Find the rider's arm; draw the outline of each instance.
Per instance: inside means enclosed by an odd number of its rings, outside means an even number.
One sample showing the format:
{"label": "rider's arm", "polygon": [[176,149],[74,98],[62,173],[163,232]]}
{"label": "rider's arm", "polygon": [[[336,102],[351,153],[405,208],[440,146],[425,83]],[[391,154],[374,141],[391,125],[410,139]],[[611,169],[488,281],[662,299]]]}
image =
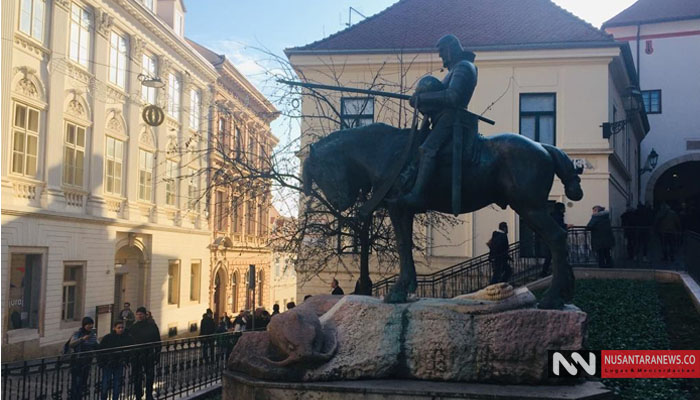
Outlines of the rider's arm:
{"label": "rider's arm", "polygon": [[456,66],[452,72],[452,76],[448,87],[444,90],[433,92],[427,92],[419,94],[418,100],[419,106],[460,107],[464,107],[470,100],[477,82],[477,76],[476,69],[471,63],[463,62]]}

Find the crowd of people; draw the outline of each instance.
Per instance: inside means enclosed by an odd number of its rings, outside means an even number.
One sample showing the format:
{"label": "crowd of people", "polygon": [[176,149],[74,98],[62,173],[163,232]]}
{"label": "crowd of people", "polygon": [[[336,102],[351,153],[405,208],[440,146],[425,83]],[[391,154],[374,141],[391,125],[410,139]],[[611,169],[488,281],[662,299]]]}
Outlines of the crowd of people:
{"label": "crowd of people", "polygon": [[[70,358],[71,384],[69,393],[70,399],[81,399],[85,391],[90,377],[92,356],[77,356],[83,353],[101,350],[112,350],[132,345],[155,344],[160,343],[160,335],[158,327],[152,317],[145,307],[139,307],[134,314],[131,310],[129,303],[125,303],[118,320],[114,322],[110,333],[98,341],[93,319],[87,316],[82,319],[80,329],[72,334],[64,346],[63,354],[75,356]],[[160,358],[160,346],[156,345],[139,351],[137,357],[130,357],[127,352],[120,354],[101,352],[97,352],[97,362],[102,371],[101,398],[107,399],[111,390],[112,398],[118,398],[122,390],[123,376],[127,363],[131,363],[131,372],[130,381],[134,388],[134,392],[137,398],[141,398],[145,389],[146,399],[153,399],[153,393],[154,369]]]}

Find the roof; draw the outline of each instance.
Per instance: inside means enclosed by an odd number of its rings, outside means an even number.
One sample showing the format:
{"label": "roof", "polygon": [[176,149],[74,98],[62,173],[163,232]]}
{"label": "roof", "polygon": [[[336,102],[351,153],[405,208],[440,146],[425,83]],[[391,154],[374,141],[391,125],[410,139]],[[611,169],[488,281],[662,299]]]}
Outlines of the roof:
{"label": "roof", "polygon": [[476,50],[539,47],[559,48],[580,47],[586,45],[614,45],[613,37],[598,29],[548,0],[447,0],[401,0],[385,10],[327,38],[303,46],[287,49],[286,54],[314,52],[348,52],[390,50],[434,51],[437,40],[442,36],[449,33],[455,34],[466,48]]}
{"label": "roof", "polygon": [[665,0],[661,2],[657,0],[639,0],[609,20],[602,25],[603,28],[618,26],[622,26],[683,20],[700,18],[700,1],[696,0]]}
{"label": "roof", "polygon": [[218,54],[207,48],[187,38],[185,40],[208,61],[213,65],[216,66],[220,64],[226,60],[225,56]]}

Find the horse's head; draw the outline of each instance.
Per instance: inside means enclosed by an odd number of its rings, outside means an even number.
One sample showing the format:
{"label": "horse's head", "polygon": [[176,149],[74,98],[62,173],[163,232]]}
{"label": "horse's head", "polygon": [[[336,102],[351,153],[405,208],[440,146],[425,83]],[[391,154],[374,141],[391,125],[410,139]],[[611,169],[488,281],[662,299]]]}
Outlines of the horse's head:
{"label": "horse's head", "polygon": [[312,144],[309,155],[303,165],[302,176],[305,194],[309,195],[314,181],[331,205],[339,211],[344,211],[354,204],[357,199],[362,182],[357,171],[351,172],[350,161],[341,146],[324,146],[319,150]]}

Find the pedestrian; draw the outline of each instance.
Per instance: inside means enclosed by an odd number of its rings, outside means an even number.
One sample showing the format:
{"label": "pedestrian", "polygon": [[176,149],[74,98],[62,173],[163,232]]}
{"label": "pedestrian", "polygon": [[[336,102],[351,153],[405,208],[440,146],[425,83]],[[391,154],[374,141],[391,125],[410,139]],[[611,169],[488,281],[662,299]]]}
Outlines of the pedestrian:
{"label": "pedestrian", "polygon": [[[133,345],[134,343],[133,338],[127,333],[125,333],[125,323],[122,321],[118,321],[113,324],[113,330],[102,339],[97,349],[104,351],[97,356],[102,370],[101,399],[106,400],[111,387],[112,391],[112,399],[119,399],[123,382],[123,378],[124,368],[129,356],[125,355],[130,351],[127,349],[121,349],[119,353],[115,352],[107,352],[108,349],[115,349]],[[112,381],[110,386],[110,380]]]}
{"label": "pedestrian", "polygon": [[508,262],[510,258],[508,251],[509,250],[508,235],[507,237],[508,227],[506,222],[500,222],[498,228],[498,230],[494,231],[491,238],[487,244],[490,250],[489,255],[489,259],[492,263],[493,275],[490,284],[509,281],[512,275],[512,270]]}
{"label": "pedestrian", "polygon": [[204,336],[201,340],[202,356],[207,363],[213,361],[214,357],[214,348],[213,344],[214,338],[209,336],[216,332],[217,327],[215,322],[213,318],[213,312],[211,309],[207,309],[205,315],[204,313],[200,325],[200,336]]}
{"label": "pedestrian", "polygon": [[[87,316],[81,320],[81,328],[73,334],[68,345],[74,355],[71,359],[71,378],[70,399],[74,400],[81,399],[88,383],[93,356],[89,352],[96,350],[99,344],[97,338],[96,333],[93,329],[94,325],[94,321],[91,317]],[[79,353],[89,353],[82,355]]]}
{"label": "pedestrian", "polygon": [[620,217],[621,224],[623,231],[626,243],[627,256],[628,260],[634,260],[637,252],[638,242],[638,232],[639,228],[638,223],[638,215],[637,211],[628,205],[627,209]]}
{"label": "pedestrian", "polygon": [[263,331],[266,330],[268,324],[270,319],[270,314],[266,311],[264,307],[260,307],[255,310],[255,330]]}
{"label": "pedestrian", "polygon": [[228,316],[227,312],[224,312],[223,317],[226,326],[226,330],[230,329],[231,327],[231,322],[232,322],[230,317]]}
{"label": "pedestrian", "polygon": [[136,310],[135,317],[136,321],[129,332],[132,337],[135,345],[145,345],[135,350],[132,356],[132,373],[131,380],[134,385],[134,394],[137,399],[141,399],[145,382],[146,400],[153,400],[154,369],[160,360],[161,344],[159,328],[153,319],[147,319],[147,311],[145,307],[140,307]]}
{"label": "pedestrian", "polygon": [[124,307],[119,314],[119,319],[123,321],[125,324],[125,329],[129,330],[135,321],[135,317],[133,312],[131,311],[129,302],[125,302]]}
{"label": "pedestrian", "polygon": [[332,292],[330,293],[333,295],[344,295],[344,291],[343,290],[339,285],[339,283],[337,279],[333,278],[332,282],[331,283]]}
{"label": "pedestrian", "polygon": [[[566,232],[569,226],[565,223],[564,218],[566,208],[564,203],[558,202],[554,204],[554,208],[550,215],[561,228]],[[552,256],[551,251],[547,245],[546,248],[546,253],[544,261],[542,268],[541,276],[544,277],[550,274],[550,269]]]}
{"label": "pedestrian", "polygon": [[675,261],[675,245],[679,238],[681,231],[681,223],[678,215],[667,203],[663,203],[660,208],[654,222],[655,229],[660,238],[662,246],[663,261]]}
{"label": "pedestrian", "polygon": [[651,208],[640,202],[637,207],[636,212],[636,218],[639,229],[637,238],[643,261],[647,261],[648,248],[651,235],[651,231],[654,219],[653,216],[653,212]]}
{"label": "pedestrian", "polygon": [[240,310],[239,315],[234,318],[233,322],[233,326],[234,332],[242,332],[246,330],[247,322],[246,318],[245,317],[245,310]]}
{"label": "pedestrian", "polygon": [[286,304],[286,305],[287,310],[291,310],[291,309],[295,308],[295,302],[293,301],[291,301]]}
{"label": "pedestrian", "polygon": [[279,304],[274,304],[273,307],[273,311],[271,315],[272,316],[274,316],[280,313],[280,308]]}
{"label": "pedestrian", "polygon": [[615,244],[615,239],[612,231],[609,212],[603,206],[597,205],[592,208],[592,216],[587,225],[587,230],[591,231],[591,246],[593,250],[597,254],[598,264],[600,268],[611,268],[613,264],[611,256],[611,250]]}

